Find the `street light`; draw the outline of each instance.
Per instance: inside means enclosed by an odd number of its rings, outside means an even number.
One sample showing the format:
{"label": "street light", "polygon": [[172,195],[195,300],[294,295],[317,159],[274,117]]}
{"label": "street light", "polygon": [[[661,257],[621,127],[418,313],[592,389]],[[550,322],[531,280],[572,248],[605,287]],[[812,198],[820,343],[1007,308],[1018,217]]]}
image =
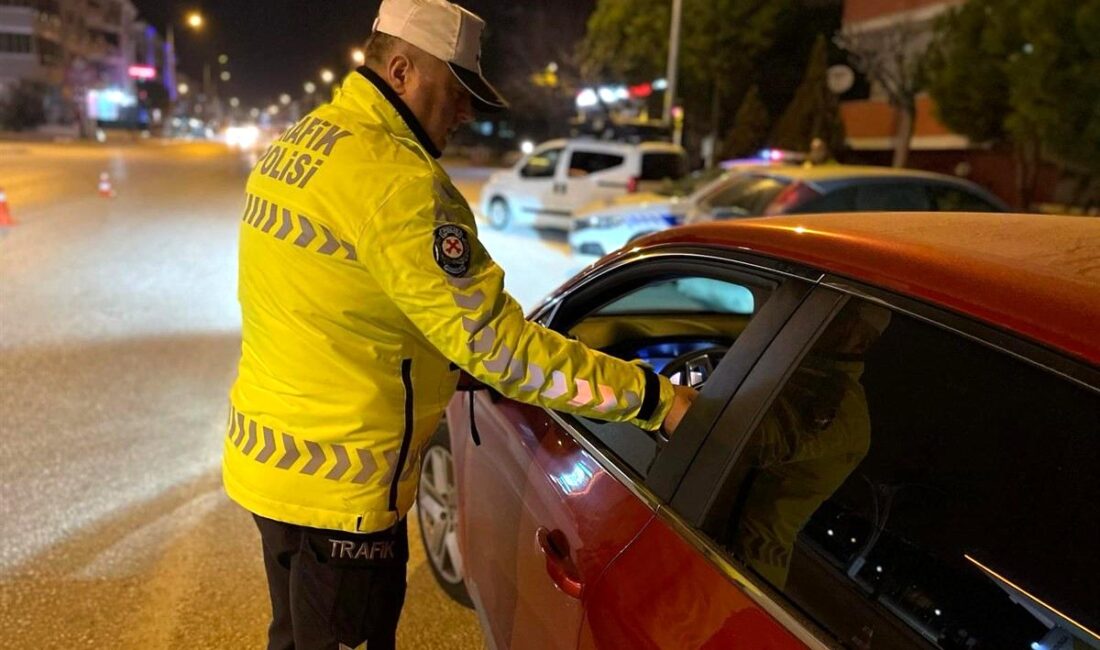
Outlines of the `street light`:
{"label": "street light", "polygon": [[195,30],[200,30],[204,24],[204,18],[198,11],[192,11],[187,15],[186,21],[188,26]]}
{"label": "street light", "polygon": [[323,69],[320,73],[320,77],[323,82],[327,84],[331,84],[335,77],[334,73],[328,69]]}
{"label": "street light", "polygon": [[220,54],[222,55],[219,55],[218,60],[219,64],[224,65],[228,63],[229,59],[228,55],[224,54]]}
{"label": "street light", "polygon": [[[682,0],[672,0],[672,11],[670,25],[669,48],[666,73],[667,87],[665,93],[663,109],[663,117],[666,124],[671,124],[673,118],[672,111],[676,97],[678,76],[678,63],[681,35]],[[680,145],[678,133],[674,139]]]}
{"label": "street light", "polygon": [[184,83],[178,83],[177,90],[180,95],[185,95],[190,91],[188,84]]}
{"label": "street light", "polygon": [[221,81],[226,82],[230,81],[231,77],[231,75],[229,71],[223,71],[220,73],[220,77]]}
{"label": "street light", "polygon": [[312,81],[308,81],[303,84],[303,90],[308,94],[313,94],[316,90],[316,86]]}
{"label": "street light", "polygon": [[289,105],[291,101],[291,98],[289,94],[284,93],[279,96],[279,102],[283,105]]}
{"label": "street light", "polygon": [[365,54],[363,50],[359,48],[354,48],[351,52],[351,57],[354,63],[361,66],[365,63]]}
{"label": "street light", "polygon": [[229,101],[229,103],[231,107],[235,108],[239,107],[240,103],[239,98],[235,97],[231,97]]}

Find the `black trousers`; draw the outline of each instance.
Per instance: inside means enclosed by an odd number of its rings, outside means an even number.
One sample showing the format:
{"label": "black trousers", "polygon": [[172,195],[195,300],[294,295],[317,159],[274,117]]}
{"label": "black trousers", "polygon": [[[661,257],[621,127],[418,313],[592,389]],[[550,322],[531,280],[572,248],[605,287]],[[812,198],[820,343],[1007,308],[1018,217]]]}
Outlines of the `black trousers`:
{"label": "black trousers", "polygon": [[269,630],[268,650],[338,650],[359,648],[365,641],[367,650],[389,650],[395,648],[395,634],[406,592],[406,569],[408,558],[407,521],[403,519],[391,529],[370,534],[359,534],[308,528],[275,521],[254,515],[262,538],[264,559],[272,607],[272,620]]}

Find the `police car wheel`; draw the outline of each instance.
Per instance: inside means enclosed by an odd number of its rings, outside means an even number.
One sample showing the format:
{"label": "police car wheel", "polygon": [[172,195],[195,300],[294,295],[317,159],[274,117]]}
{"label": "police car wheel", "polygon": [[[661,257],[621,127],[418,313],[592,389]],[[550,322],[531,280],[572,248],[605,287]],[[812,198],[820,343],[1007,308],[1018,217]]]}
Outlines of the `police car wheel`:
{"label": "police car wheel", "polygon": [[473,606],[463,581],[463,564],[458,545],[457,518],[457,495],[448,429],[444,421],[437,430],[424,454],[417,499],[417,513],[421,539],[433,574],[438,584],[451,599],[467,607]]}
{"label": "police car wheel", "polygon": [[502,198],[496,197],[490,202],[487,216],[491,227],[497,230],[504,230],[509,224],[511,220],[511,212],[507,202]]}

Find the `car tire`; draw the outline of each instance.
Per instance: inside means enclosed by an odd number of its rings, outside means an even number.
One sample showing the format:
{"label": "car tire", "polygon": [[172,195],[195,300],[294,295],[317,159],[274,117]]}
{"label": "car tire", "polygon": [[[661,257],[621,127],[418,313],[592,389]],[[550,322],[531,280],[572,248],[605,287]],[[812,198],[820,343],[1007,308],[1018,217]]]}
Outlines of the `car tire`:
{"label": "car tire", "polygon": [[433,576],[443,591],[454,601],[470,609],[474,606],[464,583],[463,564],[458,546],[457,497],[448,426],[444,420],[440,424],[424,452],[423,461],[417,496],[417,514],[421,539]]}
{"label": "car tire", "polygon": [[499,197],[495,197],[490,202],[487,216],[489,224],[494,230],[503,230],[507,228],[511,221],[511,210],[506,200]]}

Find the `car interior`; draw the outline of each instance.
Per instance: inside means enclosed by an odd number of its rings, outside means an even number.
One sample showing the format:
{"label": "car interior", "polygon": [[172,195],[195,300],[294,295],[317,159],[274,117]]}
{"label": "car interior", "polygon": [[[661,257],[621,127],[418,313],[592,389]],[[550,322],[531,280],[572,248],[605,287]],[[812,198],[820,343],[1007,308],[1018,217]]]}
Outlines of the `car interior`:
{"label": "car interior", "polygon": [[[724,356],[777,287],[779,283],[726,270],[710,261],[680,261],[653,263],[619,271],[613,277],[592,283],[573,292],[554,314],[552,327],[597,349],[624,360],[641,360],[677,384],[701,388],[715,371]],[[575,423],[589,432],[639,476],[646,476],[664,439],[660,434],[644,432],[629,422],[605,422],[584,418],[574,418]]]}
{"label": "car interior", "polygon": [[766,298],[767,290],[706,277],[691,276],[660,279],[627,292],[600,306],[570,328],[568,334],[594,348],[616,357],[628,360],[640,359],[681,385],[701,386],[713,371],[725,353],[745,328],[757,308]]}

